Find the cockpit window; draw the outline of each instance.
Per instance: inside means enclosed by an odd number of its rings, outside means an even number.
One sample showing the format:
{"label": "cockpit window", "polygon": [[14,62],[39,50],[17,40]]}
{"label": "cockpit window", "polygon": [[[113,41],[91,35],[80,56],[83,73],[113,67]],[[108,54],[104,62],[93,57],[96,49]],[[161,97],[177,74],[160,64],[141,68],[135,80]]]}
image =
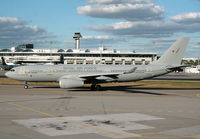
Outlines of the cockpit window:
{"label": "cockpit window", "polygon": [[13,72],[16,70],[12,69],[9,71]]}

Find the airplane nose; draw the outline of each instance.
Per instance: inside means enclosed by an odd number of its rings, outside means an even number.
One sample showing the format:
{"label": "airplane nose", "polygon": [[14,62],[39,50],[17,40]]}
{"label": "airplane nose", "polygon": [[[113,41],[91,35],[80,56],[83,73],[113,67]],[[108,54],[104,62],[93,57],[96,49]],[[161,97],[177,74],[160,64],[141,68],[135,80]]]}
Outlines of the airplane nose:
{"label": "airplane nose", "polygon": [[5,73],[5,76],[9,78],[10,78],[10,71],[9,71]]}

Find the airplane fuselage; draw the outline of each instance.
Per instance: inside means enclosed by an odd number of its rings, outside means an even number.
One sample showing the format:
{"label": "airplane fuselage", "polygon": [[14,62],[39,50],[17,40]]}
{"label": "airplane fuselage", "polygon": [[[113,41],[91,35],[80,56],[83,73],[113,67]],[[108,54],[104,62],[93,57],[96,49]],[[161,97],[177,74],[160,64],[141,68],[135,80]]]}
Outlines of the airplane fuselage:
{"label": "airplane fuselage", "polygon": [[[161,68],[160,66],[152,65],[105,65],[99,64],[101,65],[44,65],[24,66],[13,69],[16,70],[12,72],[12,69],[7,76],[11,76],[13,79],[25,81],[39,81],[37,82],[44,81],[59,81],[60,78],[64,76],[73,77],[78,77],[84,75],[94,75],[111,73],[112,74],[117,73],[121,73],[116,78],[102,77],[99,78],[99,80],[103,79],[101,80],[108,81],[119,81],[117,82],[126,81],[135,81],[153,77],[156,76],[162,75],[168,73],[165,69],[165,67]],[[137,67],[137,68],[133,73],[129,73],[125,74],[125,73],[131,71],[129,70],[135,67]]]}

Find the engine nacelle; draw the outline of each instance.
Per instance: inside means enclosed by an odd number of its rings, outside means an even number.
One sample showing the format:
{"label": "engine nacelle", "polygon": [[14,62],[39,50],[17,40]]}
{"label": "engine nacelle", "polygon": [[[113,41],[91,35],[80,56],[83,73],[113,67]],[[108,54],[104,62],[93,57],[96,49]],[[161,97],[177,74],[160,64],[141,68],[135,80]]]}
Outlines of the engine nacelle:
{"label": "engine nacelle", "polygon": [[60,88],[72,88],[81,87],[85,84],[84,83],[82,80],[69,78],[63,78],[62,80],[62,77],[59,81]]}

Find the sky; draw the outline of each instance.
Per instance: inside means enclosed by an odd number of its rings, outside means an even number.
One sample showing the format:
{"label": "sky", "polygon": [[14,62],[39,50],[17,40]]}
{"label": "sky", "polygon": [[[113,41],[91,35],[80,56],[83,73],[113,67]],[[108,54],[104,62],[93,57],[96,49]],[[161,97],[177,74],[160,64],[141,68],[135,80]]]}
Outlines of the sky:
{"label": "sky", "polygon": [[53,42],[52,47],[66,49],[75,47],[75,43],[73,39],[74,32],[80,32],[83,37],[81,40],[81,48],[88,49],[98,48],[102,44],[106,49],[111,49],[141,52],[156,52],[160,55],[179,38],[185,36],[190,37],[190,41],[184,57],[200,57],[200,0],[0,0],[0,49],[7,48],[11,48],[12,45],[17,45],[25,43],[33,43],[35,48],[49,48],[51,40]]}

